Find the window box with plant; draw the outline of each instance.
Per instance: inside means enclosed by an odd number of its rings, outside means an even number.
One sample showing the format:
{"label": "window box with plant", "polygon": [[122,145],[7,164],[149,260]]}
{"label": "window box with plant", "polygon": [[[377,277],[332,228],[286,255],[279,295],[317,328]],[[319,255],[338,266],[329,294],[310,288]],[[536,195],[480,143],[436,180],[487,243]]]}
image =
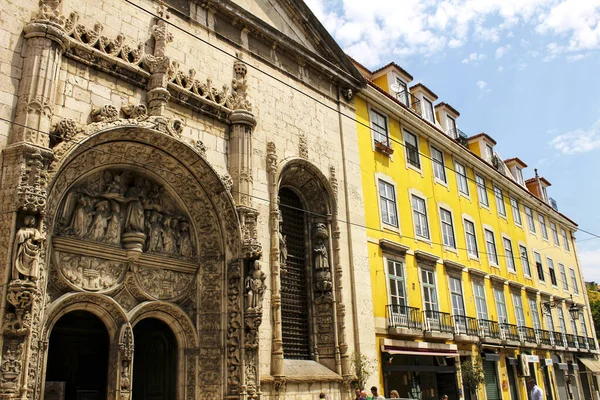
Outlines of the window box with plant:
{"label": "window box with plant", "polygon": [[375,149],[378,151],[387,155],[392,155],[394,151],[388,144],[382,142],[376,141],[375,142]]}

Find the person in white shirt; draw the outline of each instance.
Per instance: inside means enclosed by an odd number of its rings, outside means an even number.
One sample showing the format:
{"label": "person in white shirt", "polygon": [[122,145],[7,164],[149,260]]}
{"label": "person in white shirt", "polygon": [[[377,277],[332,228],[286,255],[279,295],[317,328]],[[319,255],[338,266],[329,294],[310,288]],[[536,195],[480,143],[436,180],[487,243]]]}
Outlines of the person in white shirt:
{"label": "person in white shirt", "polygon": [[372,397],[373,400],[385,400],[385,397],[382,396],[378,394],[378,390],[377,387],[373,386],[371,389]]}
{"label": "person in white shirt", "polygon": [[531,399],[534,400],[543,400],[544,398],[542,389],[538,386],[537,385],[534,379],[530,378],[527,381],[527,387],[531,394]]}

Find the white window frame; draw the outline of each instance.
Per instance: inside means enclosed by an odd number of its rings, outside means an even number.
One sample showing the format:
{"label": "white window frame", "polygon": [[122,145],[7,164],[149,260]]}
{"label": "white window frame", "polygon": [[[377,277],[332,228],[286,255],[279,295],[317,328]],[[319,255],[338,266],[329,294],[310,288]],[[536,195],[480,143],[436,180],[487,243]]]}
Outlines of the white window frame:
{"label": "white window frame", "polygon": [[[387,285],[388,287],[388,304],[392,305],[399,304],[397,305],[408,306],[408,295],[406,285],[406,281],[405,264],[403,260],[390,257],[384,257],[385,268]],[[396,295],[395,297],[403,300],[404,304],[400,303],[394,303],[392,299],[391,281],[393,281],[397,284],[399,284],[403,292],[403,296]],[[394,272],[400,270],[402,275],[400,276],[390,273],[390,264],[393,264]]]}
{"label": "white window frame", "polygon": [[570,252],[570,247],[569,240],[568,238],[566,229],[562,228],[561,229],[561,234],[563,238],[563,242],[565,250],[568,252]]}
{"label": "white window frame", "polygon": [[[487,306],[486,297],[485,285],[485,281],[481,281],[473,280],[472,282],[473,290],[475,301],[477,317],[478,319],[489,320],[489,314]],[[478,291],[481,289],[481,292]]]}
{"label": "white window frame", "polygon": [[[439,299],[437,295],[437,284],[436,273],[435,269],[424,268],[420,268],[420,277],[423,294],[423,311],[439,311]],[[429,293],[430,300],[434,299],[436,301],[429,301],[429,303],[433,305],[433,308],[429,309],[427,308],[428,304],[426,300],[425,291],[431,289]],[[424,273],[432,277],[433,283],[425,282]]]}
{"label": "white window frame", "polygon": [[[378,142],[383,144],[388,147],[391,147],[391,140],[390,133],[389,118],[386,114],[379,111],[373,108],[370,108],[370,115],[371,127],[373,142]],[[380,124],[375,122],[374,116],[382,117],[385,122],[385,135],[380,132]],[[384,137],[385,141],[378,140]]]}
{"label": "white window frame", "polygon": [[[495,267],[499,267],[498,258],[497,246],[494,231],[488,227],[484,227],[484,237],[486,244],[486,250],[488,261],[490,265]],[[491,234],[491,243],[489,240],[488,233]],[[489,248],[491,244],[492,248]]]}
{"label": "white window frame", "polygon": [[433,101],[430,101],[427,97],[423,96],[422,95],[423,103],[423,118],[433,124],[435,124],[435,113],[433,103]]}
{"label": "white window frame", "polygon": [[[395,83],[397,84],[403,88],[405,89],[401,91],[399,91],[397,96],[396,96],[399,101],[407,106],[410,106],[409,95],[409,91],[408,84],[399,76],[395,74],[394,73]],[[400,98],[402,93],[406,93],[404,95],[404,99]]]}
{"label": "white window frame", "polygon": [[522,225],[522,221],[520,212],[519,203],[517,199],[513,197],[510,197],[509,199],[512,210],[513,218],[516,225],[521,227]]}
{"label": "white window frame", "polygon": [[521,168],[515,167],[516,174],[516,178],[517,182],[521,185],[523,185],[525,184],[524,181],[522,170]]}
{"label": "white window frame", "polygon": [[557,226],[555,222],[550,221],[550,226],[551,232],[552,230],[554,244],[559,247],[560,247],[560,240],[558,234],[558,230]]}
{"label": "white window frame", "polygon": [[563,289],[566,291],[570,290],[569,289],[568,278],[567,278],[565,266],[561,263],[558,263],[559,270],[561,277],[561,278],[563,285]]}
{"label": "white window frame", "polygon": [[521,327],[525,327],[526,326],[526,322],[525,317],[524,308],[520,291],[516,292],[512,291],[513,303],[513,304],[515,311],[515,315],[517,323],[517,326]]}
{"label": "white window frame", "polygon": [[[419,151],[419,136],[416,134],[409,131],[405,129],[403,132],[404,145],[405,155],[405,161],[408,168],[411,168],[421,172],[422,164]],[[410,158],[409,152],[416,154],[416,163],[419,165],[414,165]],[[414,146],[411,142],[410,144],[408,139],[414,139],[416,144],[416,150],[412,148]]]}
{"label": "white window frame", "polygon": [[558,282],[556,274],[556,271],[554,267],[554,261],[549,257],[547,257],[547,260],[548,270],[550,278],[550,282],[553,287],[558,287]]}
{"label": "white window frame", "polygon": [[[479,252],[477,243],[476,230],[474,221],[469,218],[463,217],[463,224],[465,232],[465,236],[467,252],[468,256],[479,260]],[[472,228],[472,233],[469,233],[467,227],[469,224]]]}
{"label": "white window frame", "polygon": [[[447,186],[447,177],[445,169],[445,165],[444,152],[433,146],[430,146],[432,165],[434,176],[435,181],[441,183],[445,186]],[[439,160],[434,156],[435,152],[439,153],[441,157],[441,160]]]}
{"label": "white window frame", "polygon": [[506,211],[506,207],[504,201],[504,195],[502,189],[496,185],[493,185],[493,190],[496,203],[496,206],[498,214],[502,217],[506,218],[507,216]]}
{"label": "white window frame", "polygon": [[570,269],[571,281],[573,288],[575,294],[579,294],[579,288],[578,283],[576,277],[575,270],[572,268],[568,268]]}
{"label": "white window frame", "polygon": [[[448,275],[448,280],[450,296],[451,303],[450,305],[452,309],[452,315],[466,317],[466,310],[464,298],[463,283],[461,278],[452,275]],[[455,296],[462,304],[458,305],[462,307],[461,314],[456,313],[455,304]],[[452,283],[458,283],[458,287],[459,291],[458,292]]]}
{"label": "white window frame", "polygon": [[[470,196],[469,192],[467,172],[467,169],[465,165],[456,160],[454,161],[455,167],[456,177],[459,194],[469,197]],[[462,169],[463,172],[459,171]]]}
{"label": "white window frame", "polygon": [[[398,201],[397,195],[396,188],[395,184],[380,176],[377,176],[377,189],[379,201],[380,219],[383,226],[387,226],[391,227],[395,230],[399,229],[400,224],[399,224]],[[385,200],[387,206],[389,207],[391,203],[394,214],[395,220],[395,224],[390,220],[386,221],[384,217],[383,208],[383,201]],[[394,198],[395,199],[390,199],[384,196],[382,189],[381,184],[389,186],[391,188]]]}
{"label": "white window frame", "polygon": [[524,244],[519,243],[518,245],[519,253],[519,258],[521,262],[523,273],[525,277],[530,278],[532,277],[530,264],[529,261],[528,249],[527,248]]}
{"label": "white window frame", "polygon": [[[479,204],[485,207],[485,208],[489,208],[489,200],[487,192],[486,182],[485,178],[477,174],[475,174],[475,179],[477,188],[477,192],[479,200]],[[480,184],[483,183],[483,185]]]}
{"label": "white window frame", "polygon": [[526,206],[524,206],[527,222],[528,220],[528,226],[530,233],[535,234],[536,234],[535,221],[534,214],[533,216],[533,211],[530,207]]}
{"label": "white window frame", "polygon": [[[426,197],[417,194],[409,191],[410,201],[412,212],[413,225],[415,236],[422,240],[431,241],[431,231],[429,226],[428,217],[428,210]],[[422,218],[424,218],[425,223],[425,227],[427,230],[427,235],[425,236],[418,232],[417,225],[417,218],[420,225],[423,223]],[[417,199],[423,202],[424,207],[424,211],[416,210],[415,207],[414,199]]]}
{"label": "white window frame", "polygon": [[[446,208],[447,207],[439,206],[440,223],[442,238],[442,242],[444,247],[456,250],[457,246],[456,241],[456,237],[454,229],[454,225],[453,212]],[[450,238],[451,243],[447,243],[447,236],[449,240]],[[449,221],[445,220],[445,219],[449,218]]]}
{"label": "white window frame", "polygon": [[544,215],[538,212],[538,221],[540,224],[540,228],[542,236],[543,239],[547,241],[548,241],[549,238],[546,224]]}
{"label": "white window frame", "polygon": [[530,309],[530,313],[534,328],[535,329],[542,329],[541,321],[540,316],[537,305],[537,298],[528,296],[528,300]]}
{"label": "white window frame", "polygon": [[[538,275],[538,279],[541,283],[545,283],[546,282],[545,278],[545,274],[543,268],[543,261],[542,257],[540,253],[536,251],[533,252],[534,256],[534,260],[536,267],[536,271]],[[538,268],[538,260],[540,265]]]}
{"label": "white window frame", "polygon": [[502,240],[503,244],[504,254],[508,271],[511,272],[516,273],[516,265],[514,257],[514,253],[512,245],[512,240],[508,237],[502,234]]}
{"label": "white window frame", "polygon": [[[496,303],[496,308],[498,323],[509,323],[508,314],[506,306],[506,299],[505,294],[503,288],[501,289],[498,287],[493,287],[494,298]],[[502,317],[506,320],[501,320]]]}

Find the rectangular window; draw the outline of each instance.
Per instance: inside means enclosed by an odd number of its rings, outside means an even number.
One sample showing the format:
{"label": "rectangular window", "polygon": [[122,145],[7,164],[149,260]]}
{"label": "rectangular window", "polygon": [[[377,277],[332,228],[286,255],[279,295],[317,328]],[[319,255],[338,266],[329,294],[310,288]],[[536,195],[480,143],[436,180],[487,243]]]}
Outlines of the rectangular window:
{"label": "rectangular window", "polygon": [[444,246],[452,248],[456,248],[456,244],[455,240],[453,227],[452,216],[450,212],[440,207],[440,213],[442,229],[442,234],[443,242]]}
{"label": "rectangular window", "polygon": [[557,307],[557,312],[558,316],[560,329],[563,334],[565,334],[567,333],[563,310],[561,305]]}
{"label": "rectangular window", "polygon": [[392,260],[387,260],[388,270],[388,280],[389,288],[390,304],[404,306],[406,305],[405,285],[404,278],[403,268],[403,264],[404,263]]}
{"label": "rectangular window", "polygon": [[506,260],[507,267],[509,271],[516,272],[514,257],[511,240],[508,239],[503,237],[504,253]]}
{"label": "rectangular window", "polygon": [[488,255],[488,259],[490,263],[497,266],[498,264],[498,259],[495,242],[494,234],[492,231],[485,229],[484,231],[486,242],[486,248]]}
{"label": "rectangular window", "polygon": [[437,295],[437,291],[435,285],[435,276],[434,271],[423,269],[421,273],[423,282],[424,306],[425,310],[430,311],[438,311]]}
{"label": "rectangular window", "polygon": [[551,282],[553,286],[557,286],[557,282],[556,275],[554,267],[553,260],[549,258],[547,258],[548,267],[550,276]]}
{"label": "rectangular window", "polygon": [[486,300],[485,293],[485,289],[483,283],[473,282],[473,286],[476,303],[477,315],[478,319],[488,320],[488,313]]}
{"label": "rectangular window", "polygon": [[552,230],[553,240],[555,245],[560,246],[560,244],[557,227],[555,223],[554,222],[550,222],[551,232]]}
{"label": "rectangular window", "polygon": [[462,285],[461,280],[453,277],[449,277],[453,315],[462,316],[466,316],[465,310],[462,289]]}
{"label": "rectangular window", "polygon": [[540,281],[545,282],[542,260],[540,254],[536,252],[534,252],[534,256],[539,279]]}
{"label": "rectangular window", "polygon": [[433,165],[434,174],[435,178],[442,182],[447,183],[445,170],[444,157],[443,152],[431,146],[431,153]]}
{"label": "rectangular window", "polygon": [[579,316],[580,323],[582,336],[583,336],[586,338],[588,337],[587,328],[585,322],[585,317],[583,313],[580,313]]}
{"label": "rectangular window", "polygon": [[488,198],[487,193],[485,178],[482,177],[478,175],[475,175],[475,179],[477,187],[477,192],[480,204],[481,204],[487,207],[489,206],[489,202]]}
{"label": "rectangular window", "polygon": [[498,187],[494,185],[493,189],[497,207],[498,214],[502,216],[506,216],[506,211],[503,194],[502,190]]}
{"label": "rectangular window", "polygon": [[513,216],[515,224],[520,225],[522,224],[520,211],[519,209],[519,205],[517,199],[511,197],[510,200]]}
{"label": "rectangular window", "polygon": [[546,318],[546,323],[547,327],[546,330],[550,331],[554,331],[553,319],[550,307],[548,310],[550,312],[545,312]]}
{"label": "rectangular window", "polygon": [[447,115],[448,126],[447,127],[447,134],[451,137],[455,139],[459,138],[458,137],[458,133],[455,119]]}
{"label": "rectangular window", "polygon": [[518,168],[516,168],[516,177],[517,181],[519,184],[524,185],[524,181],[523,176],[522,169]]}
{"label": "rectangular window", "polygon": [[433,107],[433,103],[427,99],[428,98],[423,97],[424,115],[425,119],[429,121],[430,122],[435,123]]}
{"label": "rectangular window", "polygon": [[574,269],[570,269],[570,273],[572,286],[575,293],[575,294],[579,294],[579,289],[575,273]]}
{"label": "rectangular window", "polygon": [[486,157],[487,161],[492,161],[494,152],[493,151],[493,147],[488,144],[486,144]]}
{"label": "rectangular window", "polygon": [[465,166],[457,162],[455,162],[456,177],[459,191],[467,195],[469,195],[469,190],[468,185],[467,174]]}
{"label": "rectangular window", "polygon": [[534,327],[534,329],[542,329],[541,326],[539,311],[538,311],[536,299],[534,298],[529,298],[529,303],[530,311]]}
{"label": "rectangular window", "polygon": [[517,293],[513,292],[512,294],[513,298],[513,304],[515,309],[515,313],[517,321],[517,325],[521,327],[523,327],[526,325],[525,321],[525,317],[524,310],[520,293],[521,292]]}
{"label": "rectangular window", "polygon": [[474,224],[470,221],[465,219],[463,221],[465,229],[466,239],[467,248],[468,254],[474,257],[478,257],[478,252],[477,243]]}
{"label": "rectangular window", "polygon": [[395,195],[394,186],[382,180],[379,180],[379,188],[380,202],[382,222],[391,226],[398,227],[398,223],[396,202]]}
{"label": "rectangular window", "polygon": [[494,288],[494,296],[496,303],[497,310],[498,316],[498,322],[503,323],[508,323],[508,318],[505,300],[504,291],[498,288]]}
{"label": "rectangular window", "polygon": [[570,251],[570,246],[566,230],[561,228],[561,234],[563,238],[563,243],[565,250]]}
{"label": "rectangular window", "polygon": [[519,253],[523,271],[525,276],[527,277],[531,277],[531,271],[529,263],[528,256],[527,248],[521,245],[519,245]]}
{"label": "rectangular window", "polygon": [[532,209],[526,206],[525,207],[525,211],[528,223],[528,226],[531,233],[535,233],[536,231],[533,213]]}
{"label": "rectangular window", "polygon": [[566,273],[564,265],[563,265],[559,263],[559,269],[563,286],[564,290],[567,291],[569,290],[569,287]]}
{"label": "rectangular window", "polygon": [[407,85],[403,80],[398,77],[396,77],[396,83],[398,86],[399,90],[397,93],[397,98],[404,104],[408,106],[409,106],[408,97],[408,90]]}
{"label": "rectangular window", "polygon": [[419,236],[426,239],[430,239],[426,208],[425,200],[418,197],[412,194],[413,219],[415,230],[415,235]]}
{"label": "rectangular window", "polygon": [[538,213],[538,217],[540,225],[542,236],[543,238],[547,240],[548,238],[548,233],[545,221],[545,217],[541,214]]}
{"label": "rectangular window", "polygon": [[390,143],[388,131],[387,117],[373,110],[371,110],[372,127],[373,131],[374,140],[385,145],[389,147]]}
{"label": "rectangular window", "polygon": [[418,137],[410,132],[405,131],[404,134],[406,156],[408,164],[420,169],[421,168],[420,163],[420,159],[418,141]]}

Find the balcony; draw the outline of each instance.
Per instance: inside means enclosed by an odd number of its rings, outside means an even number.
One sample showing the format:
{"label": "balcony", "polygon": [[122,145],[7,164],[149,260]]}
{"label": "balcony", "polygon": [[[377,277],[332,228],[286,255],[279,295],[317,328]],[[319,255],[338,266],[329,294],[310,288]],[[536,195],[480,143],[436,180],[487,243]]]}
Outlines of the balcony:
{"label": "balcony", "polygon": [[462,145],[467,148],[468,148],[468,136],[461,130],[457,128],[448,128],[446,132],[447,135],[456,140]]}
{"label": "balcony", "polygon": [[534,346],[536,346],[538,342],[538,337],[535,330],[532,328],[523,326],[519,326],[518,328],[519,332],[520,340],[524,345],[530,344]]}
{"label": "balcony", "polygon": [[452,320],[451,314],[432,310],[425,310],[423,313],[424,328],[425,332],[425,337],[431,339],[448,340],[454,338]]}
{"label": "balcony", "polygon": [[505,323],[500,323],[501,334],[501,338],[508,344],[515,346],[519,344],[520,340],[520,336],[518,326],[516,325]]}
{"label": "balcony", "polygon": [[490,320],[482,319],[478,319],[479,331],[479,335],[481,338],[483,343],[496,344],[501,344],[501,336],[500,327],[498,322]]}
{"label": "balcony", "polygon": [[390,334],[414,337],[421,336],[423,335],[422,328],[423,327],[420,309],[401,305],[388,305],[386,310],[388,325],[388,329]]}
{"label": "balcony", "polygon": [[589,348],[589,350],[594,351],[598,350],[597,349],[596,345],[596,341],[592,337],[588,337],[587,341]]}
{"label": "balcony", "polygon": [[396,97],[398,101],[405,105],[413,111],[420,116],[422,116],[422,111],[421,107],[420,100],[413,95],[409,92],[405,90],[396,94]]}
{"label": "balcony", "polygon": [[577,339],[578,349],[583,350],[589,350],[589,348],[588,339],[584,336],[577,336]]}
{"label": "balcony", "polygon": [[470,317],[458,315],[453,315],[454,329],[454,338],[456,341],[471,342],[477,342],[479,334],[479,327],[477,319]]}
{"label": "balcony", "polygon": [[556,347],[567,347],[566,339],[564,334],[561,332],[552,331],[552,345]]}

